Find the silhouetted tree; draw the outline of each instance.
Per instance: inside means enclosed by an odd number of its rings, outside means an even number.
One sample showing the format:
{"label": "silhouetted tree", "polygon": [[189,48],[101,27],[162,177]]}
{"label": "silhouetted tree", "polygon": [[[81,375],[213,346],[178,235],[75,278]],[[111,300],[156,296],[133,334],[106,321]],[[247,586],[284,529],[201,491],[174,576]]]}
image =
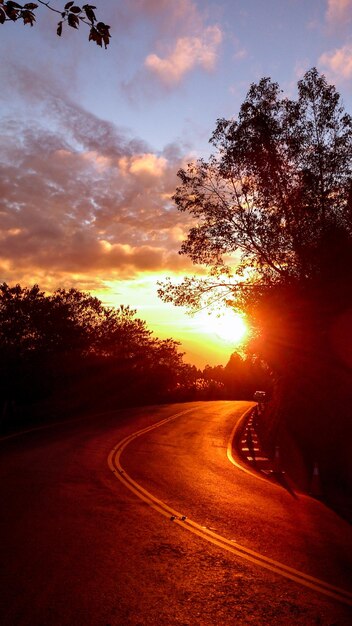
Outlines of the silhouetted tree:
{"label": "silhouetted tree", "polygon": [[194,379],[193,369],[183,363],[183,354],[178,351],[179,343],[171,339],[161,340],[154,337],[144,321],[136,317],[136,311],[127,306],[122,305],[116,309],[103,306],[97,298],[74,289],[60,289],[48,296],[36,285],[31,288],[23,288],[19,285],[11,287],[5,283],[0,286],[0,400],[5,414],[11,405],[26,406],[45,399],[58,403],[87,406],[95,403],[100,405],[133,404],[163,400],[190,387]]}
{"label": "silhouetted tree", "polygon": [[224,383],[224,369],[223,365],[219,365],[215,366],[206,365],[203,371],[203,376],[205,380],[210,380],[219,382]]}
{"label": "silhouetted tree", "polygon": [[211,267],[212,276],[207,280],[186,279],[182,285],[165,284],[158,291],[164,300],[197,307],[202,298],[214,298],[214,290],[224,293],[224,299],[240,296],[240,302],[261,293],[262,288],[313,278],[322,272],[322,254],[326,256],[325,264],[334,267],[338,260],[327,253],[324,242],[329,241],[331,231],[344,234],[345,244],[349,247],[352,234],[352,119],[343,109],[337,92],[316,69],[311,69],[298,84],[298,100],[294,101],[283,98],[277,84],[266,78],[251,86],[237,120],[219,120],[211,141],[217,151],[208,161],[200,160],[179,171],[181,183],[173,197],[179,210],[188,212],[196,218],[197,225],[191,228],[180,252],[189,256],[193,261]]}
{"label": "silhouetted tree", "polygon": [[[60,9],[51,6],[49,1],[37,0],[38,3],[53,12],[59,15],[60,19],[57,25],[57,35],[61,37],[64,23],[77,30],[81,23],[89,26],[89,41],[95,42],[98,46],[107,48],[110,38],[110,26],[102,22],[97,20],[95,13],[96,6],[86,4],[81,7],[76,4],[72,1],[66,3],[64,7]],[[11,0],[0,0],[0,24],[7,22],[23,22],[24,25],[28,24],[32,27],[36,21],[36,10],[39,4],[33,3],[20,4]]]}
{"label": "silhouetted tree", "polygon": [[[182,284],[174,285],[169,281],[160,286],[159,294],[166,301],[197,308],[201,304],[222,301],[248,313],[257,334],[252,347],[271,367],[281,388],[281,412],[291,424],[300,440],[310,444],[317,456],[338,443],[345,447],[341,456],[347,457],[343,434],[350,428],[351,386],[351,359],[342,347],[338,351],[335,339],[340,319],[352,318],[351,268],[352,260],[352,117],[345,112],[336,89],[313,67],[298,83],[297,100],[285,99],[277,84],[266,78],[251,86],[237,119],[219,120],[211,141],[216,150],[208,161],[200,160],[177,172],[182,182],[174,196],[178,210],[189,212],[197,220],[181,248],[181,253],[210,268],[209,279],[187,278]],[[331,395],[334,389],[339,389],[338,408],[331,409]]]}
{"label": "silhouetted tree", "polygon": [[234,352],[225,366],[219,365],[214,367],[207,365],[204,369],[202,375],[205,381],[219,383],[214,387],[209,387],[212,397],[231,399],[252,399],[255,390],[262,389],[270,391],[272,385],[270,375],[267,368],[259,359],[252,355],[244,356]]}

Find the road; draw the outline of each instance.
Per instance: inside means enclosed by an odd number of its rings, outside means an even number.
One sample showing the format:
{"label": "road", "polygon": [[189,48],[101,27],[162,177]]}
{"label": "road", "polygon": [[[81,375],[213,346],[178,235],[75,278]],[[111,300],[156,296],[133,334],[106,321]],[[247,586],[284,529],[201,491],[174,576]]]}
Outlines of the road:
{"label": "road", "polygon": [[352,597],[338,590],[352,591],[352,531],[350,525],[321,503],[306,496],[290,493],[274,483],[258,479],[230,463],[227,453],[229,438],[235,425],[251,404],[247,402],[199,402],[116,412],[57,425],[0,441],[1,509],[1,589],[0,622],[3,626],[117,626],[181,625],[186,626],[299,625],[343,626],[352,624]]}

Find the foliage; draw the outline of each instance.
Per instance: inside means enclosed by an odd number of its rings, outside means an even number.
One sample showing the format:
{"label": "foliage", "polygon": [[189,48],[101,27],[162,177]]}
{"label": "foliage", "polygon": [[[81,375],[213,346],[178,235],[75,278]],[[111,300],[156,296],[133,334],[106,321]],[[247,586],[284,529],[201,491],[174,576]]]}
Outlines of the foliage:
{"label": "foliage", "polygon": [[[81,23],[85,24],[89,26],[89,41],[94,41],[98,46],[107,48],[110,38],[110,26],[100,21],[98,23],[95,13],[96,6],[86,4],[81,7],[77,5],[72,1],[65,4],[64,8],[60,10],[51,6],[49,1],[37,0],[39,4],[60,15],[60,20],[57,25],[57,35],[61,37],[64,24],[68,24],[71,28],[78,29]],[[32,27],[36,21],[36,16],[35,12],[38,7],[37,3],[26,3],[22,5],[10,0],[0,0],[0,23],[23,21],[24,25],[28,24]]]}
{"label": "foliage", "polygon": [[183,362],[183,353],[178,350],[179,344],[171,338],[158,340],[146,326],[146,322],[136,317],[136,311],[122,304],[117,308],[105,307],[98,298],[75,289],[59,289],[48,296],[36,285],[29,288],[3,283],[0,287],[0,408],[4,418],[3,428],[13,427],[15,419],[25,421],[42,406],[46,415],[95,407],[99,408],[141,404],[152,402],[252,397],[254,389],[267,383],[267,375],[258,361],[233,355],[226,367],[206,368],[203,373],[196,368]]}
{"label": "foliage", "polygon": [[212,398],[218,397],[224,399],[231,399],[238,400],[243,399],[252,400],[255,391],[259,389],[264,390],[269,394],[272,387],[272,381],[268,369],[262,361],[253,355],[242,356],[234,351],[226,365],[211,366],[207,365],[203,371],[202,376],[209,384],[208,392]]}
{"label": "foliage", "polygon": [[217,150],[208,161],[200,160],[177,172],[181,182],[174,197],[178,210],[188,212],[198,220],[179,251],[189,256],[194,262],[207,265],[211,270],[212,277],[207,280],[187,279],[182,285],[162,284],[159,293],[164,300],[197,307],[203,297],[214,299],[214,290],[220,290],[220,297],[230,299],[233,294],[240,294],[240,300],[252,300],[254,292],[259,293],[259,288],[315,278],[322,270],[322,264],[328,265],[324,244],[332,233],[344,233],[350,243],[352,235],[352,118],[345,113],[335,88],[328,85],[325,78],[312,68],[298,84],[298,97],[296,101],[283,98],[277,84],[266,78],[252,85],[242,106],[237,120],[218,120],[211,142]]}
{"label": "foliage", "polygon": [[[351,269],[352,259],[352,117],[346,113],[336,90],[314,67],[298,83],[297,99],[293,100],[284,97],[277,84],[266,78],[251,86],[237,119],[219,120],[211,139],[215,152],[208,161],[200,160],[177,172],[181,181],[174,197],[178,210],[191,214],[196,220],[180,250],[196,263],[208,266],[210,273],[208,279],[186,278],[183,283],[175,285],[170,281],[160,285],[159,294],[164,300],[193,308],[206,304],[217,305],[219,301],[247,312],[256,334],[251,347],[270,367],[276,379],[280,402],[280,412],[303,446],[311,449],[317,457],[329,458],[327,451],[339,445],[340,453],[338,463],[347,465],[346,433],[350,431],[352,372],[351,341],[342,338],[341,330],[352,317]],[[348,460],[350,474],[352,482],[352,464]],[[331,410],[332,394],[336,402]]]}
{"label": "foliage", "polygon": [[74,289],[59,289],[51,295],[47,295],[36,285],[30,288],[22,288],[19,284],[11,287],[5,283],[0,286],[0,393],[3,408],[13,403],[17,406],[26,406],[48,399],[53,403],[64,402],[69,395],[76,397],[83,406],[90,404],[108,405],[112,403],[135,404],[139,402],[159,401],[178,394],[193,382],[195,371],[183,362],[183,355],[178,350],[178,342],[171,339],[162,340],[154,337],[144,321],[136,317],[136,311],[127,306],[121,306],[116,309],[103,306],[97,298]]}

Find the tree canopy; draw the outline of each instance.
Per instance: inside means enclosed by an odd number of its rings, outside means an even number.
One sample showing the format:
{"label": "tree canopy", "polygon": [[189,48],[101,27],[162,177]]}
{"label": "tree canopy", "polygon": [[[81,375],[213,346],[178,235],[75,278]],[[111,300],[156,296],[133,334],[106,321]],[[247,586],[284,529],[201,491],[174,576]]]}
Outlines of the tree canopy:
{"label": "tree canopy", "polygon": [[332,256],[327,254],[326,242],[332,239],[337,247],[349,247],[352,235],[352,118],[344,110],[335,88],[313,67],[298,84],[298,96],[295,101],[284,97],[278,85],[266,77],[251,87],[236,119],[219,119],[210,141],[217,151],[206,161],[200,160],[177,172],[181,182],[174,196],[178,210],[189,212],[196,220],[179,252],[187,255],[197,264],[204,264],[210,268],[212,277],[207,282],[188,279],[180,287],[168,283],[160,288],[161,297],[176,304],[199,306],[200,298],[220,288],[225,296],[249,294],[249,298],[259,287],[310,279],[327,270]]}
{"label": "tree canopy", "polygon": [[109,44],[110,36],[110,26],[101,21],[98,21],[95,14],[95,6],[87,4],[79,6],[72,1],[66,3],[62,9],[52,7],[49,1],[37,0],[39,4],[31,3],[20,4],[11,0],[0,0],[0,24],[7,22],[21,22],[25,25],[28,24],[32,27],[36,21],[36,11],[40,4],[61,17],[57,25],[57,35],[61,37],[64,25],[67,25],[74,29],[78,29],[81,23],[89,26],[89,41],[94,41],[100,48],[104,44],[105,50]]}
{"label": "tree canopy", "polygon": [[156,402],[184,393],[198,374],[196,370],[183,362],[183,353],[179,351],[179,343],[170,338],[158,340],[147,327],[146,322],[136,317],[136,311],[128,306],[105,307],[100,300],[87,293],[72,289],[60,289],[47,296],[36,284],[32,287],[10,286],[4,283],[0,287],[0,406],[5,414],[9,405],[14,403],[18,407],[25,407],[48,400],[51,407],[68,404],[110,406]]}
{"label": "tree canopy", "polygon": [[[178,172],[181,183],[174,196],[177,208],[192,215],[195,221],[179,253],[188,255],[195,264],[205,265],[209,270],[208,278],[187,277],[180,285],[169,281],[160,285],[159,294],[164,300],[195,309],[206,304],[223,302],[247,313],[256,334],[249,347],[268,364],[281,390],[279,411],[291,425],[305,447],[325,449],[338,443],[352,478],[352,464],[346,461],[348,454],[343,433],[349,432],[351,399],[352,377],[352,344],[345,331],[347,322],[352,323],[352,118],[345,110],[334,86],[328,84],[326,78],[313,68],[298,82],[296,99],[285,98],[277,83],[266,77],[251,86],[236,119],[219,119],[210,141],[215,149],[208,161],[201,159]],[[331,395],[337,396],[332,414]]]}

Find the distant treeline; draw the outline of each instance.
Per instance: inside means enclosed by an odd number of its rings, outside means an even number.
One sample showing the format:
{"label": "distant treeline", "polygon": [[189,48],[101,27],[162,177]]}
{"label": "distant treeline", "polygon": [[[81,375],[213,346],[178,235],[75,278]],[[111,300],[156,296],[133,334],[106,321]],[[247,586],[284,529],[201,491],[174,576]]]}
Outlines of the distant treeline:
{"label": "distant treeline", "polygon": [[1,423],[3,431],[23,426],[34,421],[56,418],[88,410],[101,410],[141,404],[203,399],[252,397],[254,389],[268,383],[268,375],[259,363],[250,358],[245,360],[234,353],[226,366],[206,367],[203,372],[183,361],[183,353],[179,351],[179,342],[172,339],[157,339],[147,327],[146,322],[136,317],[136,311],[127,306],[105,307],[98,298],[74,289],[59,289],[48,296],[36,285],[30,288],[17,285],[11,287],[5,283],[0,286],[0,369]]}

